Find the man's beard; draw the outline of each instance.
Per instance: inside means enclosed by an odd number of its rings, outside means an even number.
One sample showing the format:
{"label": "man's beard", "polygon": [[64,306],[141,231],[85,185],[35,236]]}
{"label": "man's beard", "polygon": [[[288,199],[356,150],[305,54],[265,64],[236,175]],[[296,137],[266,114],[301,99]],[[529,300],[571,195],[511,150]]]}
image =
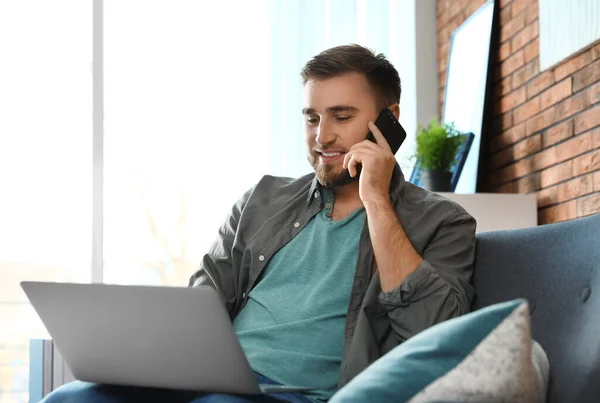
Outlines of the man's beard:
{"label": "man's beard", "polygon": [[317,179],[321,185],[328,188],[332,188],[346,185],[354,182],[359,179],[362,166],[357,164],[357,174],[353,177],[351,177],[348,170],[343,168],[338,171],[338,166],[335,164],[324,164],[319,162],[319,158],[311,154],[309,157],[309,161],[314,168]]}

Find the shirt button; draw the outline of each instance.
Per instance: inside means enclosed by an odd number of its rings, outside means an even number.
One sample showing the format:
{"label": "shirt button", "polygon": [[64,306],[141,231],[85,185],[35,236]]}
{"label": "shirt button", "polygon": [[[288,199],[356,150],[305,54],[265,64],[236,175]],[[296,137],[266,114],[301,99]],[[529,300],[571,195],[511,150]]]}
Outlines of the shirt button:
{"label": "shirt button", "polygon": [[329,210],[326,214],[327,217],[331,218],[332,216],[332,214]]}
{"label": "shirt button", "polygon": [[328,204],[324,207],[328,210],[332,209],[331,208],[331,206],[332,205]]}
{"label": "shirt button", "polygon": [[265,260],[265,259],[264,255],[260,255],[259,257],[259,261],[261,261],[261,262]]}
{"label": "shirt button", "polygon": [[298,228],[300,225],[299,221],[298,223],[297,221],[294,225],[295,228]]}
{"label": "shirt button", "polygon": [[246,295],[245,291],[242,295],[243,299],[247,298],[246,297]]}

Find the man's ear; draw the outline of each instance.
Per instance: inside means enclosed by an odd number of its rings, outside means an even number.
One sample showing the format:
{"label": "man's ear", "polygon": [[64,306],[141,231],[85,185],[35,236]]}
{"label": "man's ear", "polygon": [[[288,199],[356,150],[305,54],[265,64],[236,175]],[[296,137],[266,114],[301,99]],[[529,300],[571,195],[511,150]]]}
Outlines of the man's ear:
{"label": "man's ear", "polygon": [[393,104],[388,107],[396,118],[398,120],[399,120],[400,112],[400,107],[398,103],[394,103],[396,104]]}

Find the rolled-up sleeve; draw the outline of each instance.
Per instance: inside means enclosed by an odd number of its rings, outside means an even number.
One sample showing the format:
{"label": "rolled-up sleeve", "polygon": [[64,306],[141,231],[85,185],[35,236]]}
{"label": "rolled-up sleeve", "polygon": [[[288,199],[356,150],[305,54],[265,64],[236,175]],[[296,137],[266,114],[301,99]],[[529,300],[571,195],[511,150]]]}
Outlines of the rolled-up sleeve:
{"label": "rolled-up sleeve", "polygon": [[463,211],[440,225],[422,254],[423,261],[416,270],[409,275],[400,286],[388,292],[380,292],[379,302],[387,312],[390,322],[400,341],[404,341],[419,332],[439,322],[467,313],[474,293],[470,281],[472,275],[475,252],[475,239],[476,223],[475,219]]}

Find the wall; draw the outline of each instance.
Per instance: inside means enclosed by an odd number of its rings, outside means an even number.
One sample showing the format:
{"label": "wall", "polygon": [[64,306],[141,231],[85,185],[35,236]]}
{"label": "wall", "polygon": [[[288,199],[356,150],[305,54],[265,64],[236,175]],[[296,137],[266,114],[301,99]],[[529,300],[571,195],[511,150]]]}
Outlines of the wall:
{"label": "wall", "polygon": [[[538,201],[538,218],[540,224],[563,221],[600,212],[600,41],[583,51],[544,71],[540,71],[539,62],[538,0],[497,0],[500,5],[500,25],[499,44],[494,45],[495,59],[493,84],[494,104],[494,125],[489,147],[489,170],[486,174],[487,191],[503,193],[536,193]],[[437,0],[436,9],[438,41],[438,62],[440,115],[442,110],[450,34],[486,1],[484,0]]]}

